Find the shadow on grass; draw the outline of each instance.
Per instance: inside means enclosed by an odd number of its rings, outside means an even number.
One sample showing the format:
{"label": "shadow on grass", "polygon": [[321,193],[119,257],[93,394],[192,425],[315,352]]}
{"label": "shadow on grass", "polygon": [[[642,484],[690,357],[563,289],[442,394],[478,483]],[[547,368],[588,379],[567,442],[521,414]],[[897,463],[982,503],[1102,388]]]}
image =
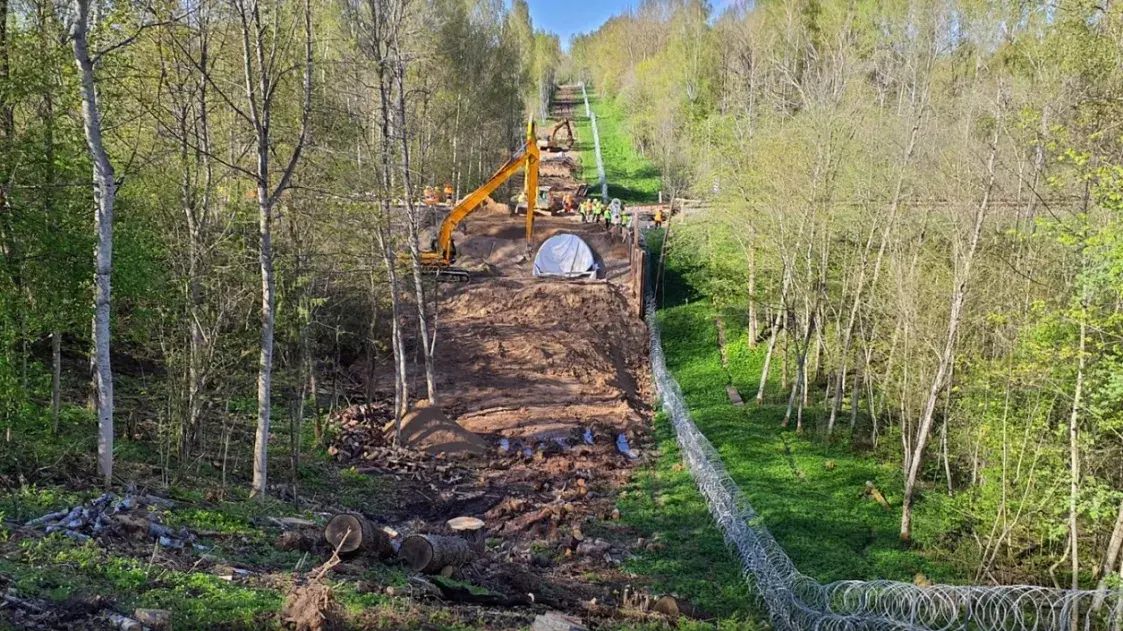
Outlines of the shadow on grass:
{"label": "shadow on grass", "polygon": [[[812,434],[823,421],[821,409],[806,409],[803,422],[808,431],[802,435],[781,427],[786,406],[786,396],[774,382],[766,389],[765,406],[754,405],[765,345],[749,346],[744,319],[738,312],[726,313],[728,372],[722,367],[712,304],[685,286],[672,258],[665,271],[666,299],[659,315],[668,367],[679,381],[697,426],[717,448],[725,465],[767,527],[801,571],[823,582],[847,579],[889,579],[912,581],[918,572],[938,581],[955,581],[954,569],[925,557],[924,546],[940,528],[939,515],[932,517],[923,537],[919,531],[913,548],[904,548],[898,539],[901,487],[899,469],[850,450],[846,444],[832,443]],[[865,493],[867,480],[874,483],[890,501],[891,509],[884,509]],[[740,408],[730,404],[724,387],[729,377],[748,403]],[[658,246],[660,235],[649,233],[649,243]],[[773,359],[774,376],[780,371],[779,359]]]}

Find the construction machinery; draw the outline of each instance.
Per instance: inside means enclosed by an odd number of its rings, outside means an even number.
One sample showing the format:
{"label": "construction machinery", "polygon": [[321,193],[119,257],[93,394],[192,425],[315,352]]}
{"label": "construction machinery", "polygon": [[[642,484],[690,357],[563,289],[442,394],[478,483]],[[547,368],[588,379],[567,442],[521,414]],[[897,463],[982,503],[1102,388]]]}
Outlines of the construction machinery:
{"label": "construction machinery", "polygon": [[[541,148],[553,152],[562,152],[571,150],[573,146],[575,138],[571,122],[567,117],[555,124],[551,129],[545,141],[542,143]],[[563,130],[565,132],[564,139],[559,141],[559,136]]]}
{"label": "construction machinery", "polygon": [[[547,186],[540,186],[537,191],[537,195],[535,203],[535,211],[544,215],[553,215],[555,210],[561,207],[555,201],[551,187]],[[528,207],[527,197],[524,193],[511,198],[511,202],[513,210],[512,214],[516,214],[520,212],[526,212]]]}
{"label": "construction machinery", "polygon": [[[467,270],[455,266],[456,252],[452,237],[453,231],[467,216],[479,208],[484,201],[497,189],[520,170],[525,169],[525,191],[528,198],[535,198],[538,187],[540,152],[537,144],[535,124],[533,117],[528,122],[525,146],[521,148],[482,185],[455,204],[441,224],[439,232],[432,245],[432,250],[420,252],[420,261],[424,272],[434,276],[440,281],[455,282],[469,282],[471,278]],[[526,212],[526,248],[529,257],[534,248],[533,236],[534,212]]]}

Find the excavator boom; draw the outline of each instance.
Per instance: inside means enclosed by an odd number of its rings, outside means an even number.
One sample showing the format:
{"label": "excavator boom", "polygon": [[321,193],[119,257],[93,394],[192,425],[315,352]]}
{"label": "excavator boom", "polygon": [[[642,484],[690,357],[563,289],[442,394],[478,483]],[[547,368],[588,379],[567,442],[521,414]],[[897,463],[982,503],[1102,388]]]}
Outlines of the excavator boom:
{"label": "excavator boom", "polygon": [[[572,149],[575,139],[571,121],[567,118],[565,118],[555,124],[551,129],[548,137],[546,141],[546,148],[551,151],[568,151]],[[566,132],[564,141],[559,141],[558,136],[563,130]]]}
{"label": "excavator boom", "polygon": [[[428,256],[425,262],[445,267],[451,264],[454,258],[452,247],[452,235],[457,225],[478,208],[482,202],[511,177],[521,169],[526,169],[525,187],[528,200],[536,200],[540,154],[535,137],[535,124],[532,116],[527,124],[527,140],[525,146],[482,185],[456,204],[441,224],[437,244],[436,257]],[[526,224],[526,245],[528,252],[533,249],[533,229],[534,213],[532,208],[528,208]]]}

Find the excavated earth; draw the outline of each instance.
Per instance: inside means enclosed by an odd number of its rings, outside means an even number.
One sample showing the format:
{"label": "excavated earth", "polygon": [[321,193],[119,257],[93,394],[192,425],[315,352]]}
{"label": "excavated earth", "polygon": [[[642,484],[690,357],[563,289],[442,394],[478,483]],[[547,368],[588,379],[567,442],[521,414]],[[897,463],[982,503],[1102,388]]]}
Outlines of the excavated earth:
{"label": "excavated earth", "polygon": [[531,274],[532,262],[523,256],[523,217],[511,218],[500,212],[486,212],[474,220],[461,244],[462,260],[487,263],[488,276],[477,274],[470,285],[455,288],[441,303],[443,340],[438,373],[442,408],[472,432],[542,440],[562,436],[595,423],[619,433],[639,428],[645,422],[647,390],[645,327],[632,308],[628,269],[628,250],[620,243],[612,244],[600,226],[583,225],[574,217],[543,218],[536,222],[536,236],[540,241],[560,231],[582,235],[607,266],[607,279],[572,281],[534,279]]}
{"label": "excavated earth", "polygon": [[[487,551],[453,575],[511,598],[534,593],[535,606],[520,610],[512,622],[553,607],[588,619],[647,617],[624,594],[642,593],[645,579],[622,571],[623,561],[651,542],[652,533],[635,532],[621,521],[615,502],[637,467],[653,454],[646,328],[639,314],[631,282],[630,248],[610,237],[602,225],[582,224],[576,215],[536,216],[534,236],[538,244],[557,233],[577,233],[592,247],[601,270],[595,280],[534,279],[525,241],[526,216],[512,216],[507,205],[492,201],[470,216],[454,234],[459,266],[472,271],[471,283],[439,285],[436,372],[442,418],[433,413],[432,435],[468,430],[483,440],[488,449],[454,448],[433,458],[433,441],[411,444],[419,452],[390,447],[390,434],[380,430],[390,420],[389,405],[378,404],[352,409],[342,417],[336,456],[365,473],[393,478],[398,507],[371,517],[398,532],[443,532],[445,520],[463,515],[483,519],[490,539]],[[580,190],[578,152],[543,152],[541,180],[560,201],[563,194]],[[423,392],[424,380],[416,370],[410,384],[414,394]],[[621,453],[616,441],[623,433],[634,453]]]}
{"label": "excavated earth", "polygon": [[[438,379],[443,410],[471,432],[537,440],[556,438],[595,424],[617,433],[635,431],[648,421],[647,331],[635,308],[631,284],[629,248],[608,235],[602,224],[582,224],[577,215],[536,216],[533,233],[537,244],[560,232],[578,234],[592,247],[602,271],[599,279],[574,281],[539,279],[532,277],[533,254],[526,256],[525,216],[511,217],[505,204],[490,203],[469,217],[455,237],[459,264],[473,272],[471,284],[441,286]],[[575,144],[572,152],[542,152],[540,183],[559,201],[565,193],[579,193],[580,157]],[[554,116],[571,118],[581,91],[564,86],[554,104]]]}

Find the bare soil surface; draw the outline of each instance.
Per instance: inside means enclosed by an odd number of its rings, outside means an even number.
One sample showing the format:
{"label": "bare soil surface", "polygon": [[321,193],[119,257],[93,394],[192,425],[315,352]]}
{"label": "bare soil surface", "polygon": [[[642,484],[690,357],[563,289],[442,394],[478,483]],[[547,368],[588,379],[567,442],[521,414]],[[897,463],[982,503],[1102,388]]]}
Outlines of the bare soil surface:
{"label": "bare soil surface", "polygon": [[[623,433],[642,455],[652,446],[647,437],[651,418],[646,329],[631,307],[629,248],[610,238],[603,225],[582,224],[577,215],[539,216],[534,223],[536,244],[558,233],[580,234],[594,251],[604,271],[597,280],[534,279],[525,246],[525,216],[512,216],[507,205],[491,202],[470,217],[456,236],[458,265],[473,271],[469,285],[440,285],[437,375],[441,410],[459,426],[481,437],[490,448],[481,456],[454,451],[422,463],[409,453],[388,446],[385,435],[361,427],[380,427],[390,419],[387,407],[375,411],[372,418],[352,423],[353,437],[342,431],[341,459],[351,458],[363,473],[395,476],[402,501],[400,512],[378,516],[400,531],[441,533],[445,520],[460,516],[478,517],[485,522],[490,542],[486,552],[453,575],[512,598],[532,592],[536,602],[591,618],[620,618],[625,585],[642,589],[643,579],[623,572],[620,565],[644,539],[619,523],[615,500],[639,461],[619,452],[614,440]],[[543,181],[556,192],[578,191],[577,153],[543,155]]]}
{"label": "bare soil surface", "polygon": [[532,437],[543,440],[600,422],[621,433],[643,425],[647,413],[646,334],[642,321],[629,315],[628,251],[621,243],[612,244],[602,226],[582,223],[574,216],[542,218],[536,222],[536,241],[562,232],[582,235],[607,268],[606,279],[568,281],[535,279],[531,275],[532,261],[524,257],[523,217],[512,218],[501,213],[482,211],[472,221],[467,238],[459,244],[462,260],[486,262],[488,273],[474,275],[473,283],[448,291],[441,305],[443,347],[438,375],[443,409],[469,430],[479,433],[500,433],[508,437]]}

